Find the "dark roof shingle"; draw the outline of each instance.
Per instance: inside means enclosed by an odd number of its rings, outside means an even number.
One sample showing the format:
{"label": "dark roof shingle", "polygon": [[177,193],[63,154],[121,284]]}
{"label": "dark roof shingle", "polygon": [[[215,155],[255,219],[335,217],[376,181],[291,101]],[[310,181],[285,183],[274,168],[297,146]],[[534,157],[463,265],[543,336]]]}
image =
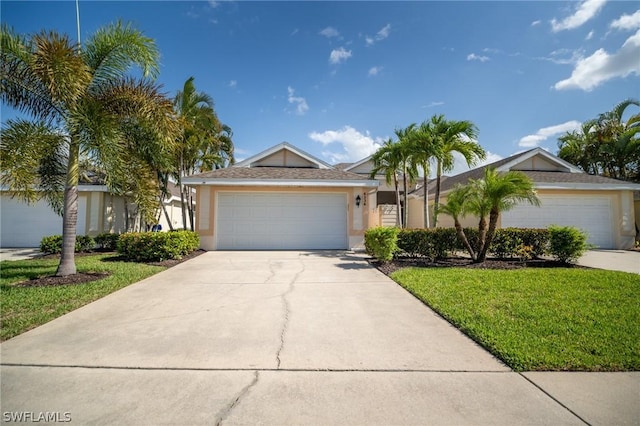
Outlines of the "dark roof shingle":
{"label": "dark roof shingle", "polygon": [[189,178],[201,179],[241,179],[264,180],[366,180],[363,176],[353,173],[340,170],[332,169],[300,168],[278,167],[231,167],[189,176]]}

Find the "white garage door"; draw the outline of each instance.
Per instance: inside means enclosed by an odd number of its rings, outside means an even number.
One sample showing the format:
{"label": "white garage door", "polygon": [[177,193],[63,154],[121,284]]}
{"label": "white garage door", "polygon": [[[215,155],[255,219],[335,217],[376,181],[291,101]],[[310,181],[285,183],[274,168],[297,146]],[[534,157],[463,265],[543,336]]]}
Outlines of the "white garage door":
{"label": "white garage door", "polygon": [[222,193],[218,194],[216,213],[216,222],[217,248],[222,250],[281,249],[347,249],[347,217],[346,194],[273,193]]}
{"label": "white garage door", "polygon": [[14,247],[39,247],[42,237],[62,233],[62,218],[54,213],[45,201],[41,200],[34,204],[28,205],[6,196],[2,196],[0,207],[0,246],[5,248]]}
{"label": "white garage door", "polygon": [[544,228],[552,224],[564,226],[574,226],[583,230],[589,234],[588,242],[602,248],[614,248],[612,225],[612,210],[610,198],[605,196],[571,197],[541,196],[540,199],[542,203],[541,208],[525,204],[518,205],[511,210],[502,214],[502,227],[519,227]]}

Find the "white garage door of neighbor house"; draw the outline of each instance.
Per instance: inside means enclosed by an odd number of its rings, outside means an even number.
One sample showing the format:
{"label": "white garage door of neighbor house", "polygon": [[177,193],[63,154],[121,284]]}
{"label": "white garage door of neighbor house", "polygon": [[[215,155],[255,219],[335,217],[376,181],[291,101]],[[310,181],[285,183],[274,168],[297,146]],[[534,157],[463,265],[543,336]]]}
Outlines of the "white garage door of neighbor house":
{"label": "white garage door of neighbor house", "polygon": [[502,227],[520,227],[543,228],[553,224],[564,226],[574,226],[587,232],[589,236],[588,242],[602,248],[613,248],[612,217],[612,210],[610,198],[605,196],[581,197],[564,197],[540,196],[542,207],[536,207],[529,204],[521,204],[502,214]]}
{"label": "white garage door of neighbor house", "polygon": [[215,229],[217,248],[221,250],[310,249],[347,249],[347,215],[346,194],[298,193],[223,193],[218,194],[216,213],[216,225]]}
{"label": "white garage door of neighbor house", "polygon": [[11,198],[8,196],[2,196],[0,207],[0,246],[5,248],[16,247],[39,247],[42,237],[62,233],[62,218],[54,213],[45,201],[42,200],[30,205]]}

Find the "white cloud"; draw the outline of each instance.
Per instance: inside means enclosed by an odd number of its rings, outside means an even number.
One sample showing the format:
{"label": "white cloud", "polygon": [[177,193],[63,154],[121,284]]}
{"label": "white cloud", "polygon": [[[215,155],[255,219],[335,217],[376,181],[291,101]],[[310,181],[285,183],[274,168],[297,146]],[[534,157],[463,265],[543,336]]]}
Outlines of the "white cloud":
{"label": "white cloud", "polygon": [[558,82],[554,86],[555,90],[576,89],[581,89],[585,91],[590,91],[601,84],[608,80],[619,77],[623,78],[631,74],[640,75],[640,36],[640,29],[635,34],[628,38],[623,45],[617,52],[610,54],[603,49],[599,49],[590,56],[579,60],[569,78]]}
{"label": "white cloud", "polygon": [[365,37],[365,41],[368,46],[372,45],[377,42],[385,39],[389,36],[391,28],[390,24],[385,25],[382,29],[378,31],[374,37],[367,36]]}
{"label": "white cloud", "polygon": [[323,30],[319,32],[319,34],[328,38],[337,37],[341,34],[334,28],[329,26],[329,27],[324,28]]}
{"label": "white cloud", "polygon": [[433,101],[426,105],[422,106],[422,108],[430,108],[438,106],[444,105],[444,102],[442,101]]}
{"label": "white cloud", "polygon": [[593,37],[594,33],[593,29],[592,31],[589,32],[585,38],[585,40],[589,40]]}
{"label": "white cloud", "polygon": [[368,75],[371,76],[375,76],[379,74],[382,71],[383,67],[381,66],[375,66],[371,68],[370,68],[368,72]]}
{"label": "white cloud", "polygon": [[564,30],[571,30],[579,27],[597,15],[597,14],[608,0],[585,0],[579,4],[579,5],[573,14],[558,22],[555,18],[551,20],[552,32],[558,32]]}
{"label": "white cloud", "polygon": [[640,28],[640,9],[631,15],[623,15],[619,18],[610,23],[610,27],[615,29],[622,30],[632,30]]}
{"label": "white cloud", "polygon": [[580,49],[578,50],[574,50],[563,48],[551,52],[549,57],[538,57],[534,59],[536,59],[549,61],[554,63],[563,65],[568,64],[576,64],[584,58],[584,51]]}
{"label": "white cloud", "polygon": [[229,87],[231,88],[235,88],[237,85],[237,81],[235,80],[231,80],[228,84]]}
{"label": "white cloud", "polygon": [[520,139],[518,146],[525,148],[531,148],[539,146],[541,142],[546,140],[551,137],[563,134],[567,132],[576,130],[580,128],[581,124],[580,121],[572,120],[567,122],[560,124],[539,129],[535,134],[528,135]]}
{"label": "white cloud", "polygon": [[294,96],[295,94],[295,90],[289,86],[287,90],[288,90],[288,102],[295,105],[295,113],[298,115],[303,115],[310,109],[304,97],[298,97]]}
{"label": "white cloud", "polygon": [[344,49],[344,47],[340,47],[340,48],[332,50],[330,54],[329,62],[333,64],[337,64],[341,62],[345,61],[352,56],[352,52],[353,51]]}
{"label": "white cloud", "polygon": [[220,5],[219,1],[213,0],[208,0],[208,4],[209,4],[211,8],[216,8]]}
{"label": "white cloud", "polygon": [[540,20],[536,20],[532,22],[531,25],[532,26],[536,26],[540,24],[541,24],[542,21]]}
{"label": "white cloud", "polygon": [[485,62],[489,60],[490,58],[486,56],[478,55],[474,54],[476,53],[472,53],[468,55],[467,56],[467,61],[477,60],[481,62]]}
{"label": "white cloud", "polygon": [[500,53],[502,52],[498,49],[494,48],[483,48],[482,51],[486,53],[493,53],[495,54]]}
{"label": "white cloud", "polygon": [[358,161],[374,153],[381,146],[383,142],[382,138],[372,138],[368,131],[364,134],[347,125],[338,130],[329,130],[322,132],[312,132],[308,134],[309,138],[326,146],[333,144],[338,144],[342,145],[342,150],[338,152],[334,151],[324,151],[322,155],[332,162],[343,162],[347,161],[352,162]]}

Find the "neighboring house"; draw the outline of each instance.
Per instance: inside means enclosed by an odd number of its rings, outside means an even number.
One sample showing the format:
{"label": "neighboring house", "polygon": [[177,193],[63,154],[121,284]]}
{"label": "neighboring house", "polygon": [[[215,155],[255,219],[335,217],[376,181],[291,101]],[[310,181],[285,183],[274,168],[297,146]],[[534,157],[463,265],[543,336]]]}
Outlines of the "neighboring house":
{"label": "neighboring house", "polygon": [[196,229],[200,235],[202,248],[209,250],[320,249],[343,249],[363,247],[365,229],[378,224],[376,193],[379,181],[331,166],[288,143],[281,143],[230,167],[186,177],[182,181],[195,188],[197,196],[197,215]]}
{"label": "neighboring house", "polygon": [[[79,184],[78,189],[78,206],[77,235],[88,235],[95,236],[102,233],[119,233],[141,229],[140,218],[135,204],[126,202],[124,197],[110,194],[106,186],[98,184]],[[49,206],[44,199],[30,205],[11,197],[10,193],[6,191],[0,191],[0,247],[39,247],[41,239],[45,236],[62,234],[62,217],[56,214]],[[171,198],[164,202],[175,229],[182,228],[182,215],[180,204],[179,189],[170,183]],[[160,217],[160,223],[165,231],[169,229],[164,213]]]}
{"label": "neighboring house", "polygon": [[[589,243],[601,248],[625,249],[633,247],[636,234],[637,213],[634,213],[634,191],[640,190],[640,185],[601,176],[589,175],[576,167],[540,148],[536,148],[443,180],[442,187],[441,203],[446,203],[447,193],[453,189],[456,184],[465,184],[471,179],[482,179],[486,167],[492,167],[499,171],[519,170],[531,178],[542,204],[538,207],[525,203],[517,205],[512,209],[501,214],[498,227],[518,227],[543,228],[553,224],[575,226],[587,232],[589,236]],[[422,190],[417,190],[410,194],[409,211],[409,227],[421,227],[423,222],[423,207]],[[438,218],[438,227],[453,227],[453,221],[448,215],[440,214]],[[477,226],[478,218],[468,217],[463,220],[463,226]],[[430,191],[429,198],[432,206],[434,193]]]}

